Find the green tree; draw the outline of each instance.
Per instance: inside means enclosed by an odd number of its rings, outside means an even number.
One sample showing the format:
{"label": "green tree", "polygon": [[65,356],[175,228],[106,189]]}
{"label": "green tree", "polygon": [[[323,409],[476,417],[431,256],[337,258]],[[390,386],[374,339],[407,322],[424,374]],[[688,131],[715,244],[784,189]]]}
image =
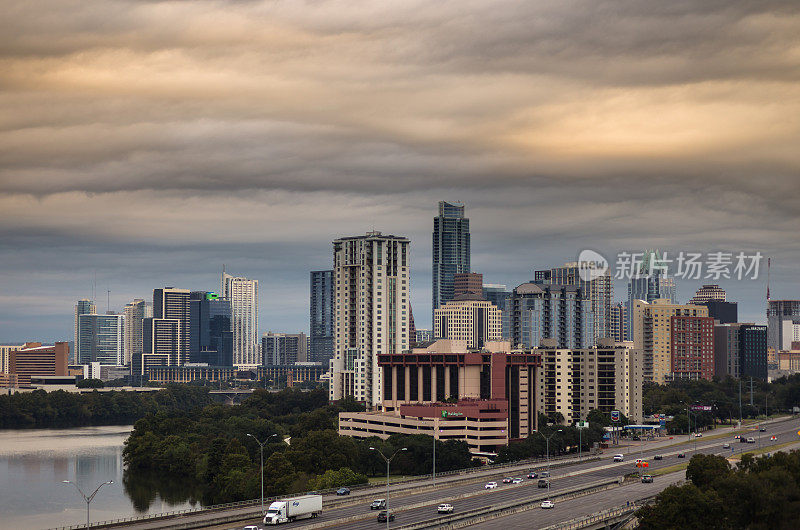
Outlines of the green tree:
{"label": "green tree", "polygon": [[715,481],[726,478],[731,473],[730,465],[726,458],[717,455],[695,454],[691,459],[687,467],[686,474],[686,478],[699,488],[704,489],[712,485]]}

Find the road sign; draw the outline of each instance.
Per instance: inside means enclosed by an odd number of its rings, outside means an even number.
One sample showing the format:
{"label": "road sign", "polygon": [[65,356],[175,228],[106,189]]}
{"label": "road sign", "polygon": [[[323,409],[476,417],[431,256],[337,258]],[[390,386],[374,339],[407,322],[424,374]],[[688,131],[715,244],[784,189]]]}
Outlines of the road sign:
{"label": "road sign", "polygon": [[[620,421],[620,412],[616,410],[612,410],[614,411],[611,411],[611,421],[616,422]],[[798,433],[799,435],[800,433],[800,432]]]}
{"label": "road sign", "polygon": [[579,429],[585,429],[589,427],[589,423],[586,421],[579,421],[576,423],[576,427]]}

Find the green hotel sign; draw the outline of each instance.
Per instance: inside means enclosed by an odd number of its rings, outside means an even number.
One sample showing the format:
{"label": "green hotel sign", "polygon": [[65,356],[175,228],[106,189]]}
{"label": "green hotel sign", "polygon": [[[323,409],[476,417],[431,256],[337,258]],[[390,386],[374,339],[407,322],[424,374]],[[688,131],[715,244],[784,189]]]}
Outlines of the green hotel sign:
{"label": "green hotel sign", "polygon": [[442,418],[455,417],[463,417],[463,413],[459,412],[449,412],[444,410],[440,413]]}
{"label": "green hotel sign", "polygon": [[206,299],[209,300],[215,300],[219,298],[218,294],[214,292],[210,292],[206,293]]}

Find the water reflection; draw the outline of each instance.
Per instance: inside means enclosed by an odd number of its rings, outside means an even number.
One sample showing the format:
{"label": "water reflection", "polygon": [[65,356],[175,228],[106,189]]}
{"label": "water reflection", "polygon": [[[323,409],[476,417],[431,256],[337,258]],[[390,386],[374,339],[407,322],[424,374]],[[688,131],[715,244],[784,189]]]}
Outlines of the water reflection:
{"label": "water reflection", "polygon": [[140,472],[131,473],[126,470],[123,477],[123,483],[125,492],[132,502],[135,509],[139,512],[144,513],[148,512],[153,504],[159,499],[170,505],[183,505],[187,504],[192,507],[199,506],[203,490],[196,484],[185,479],[177,479],[163,475]]}

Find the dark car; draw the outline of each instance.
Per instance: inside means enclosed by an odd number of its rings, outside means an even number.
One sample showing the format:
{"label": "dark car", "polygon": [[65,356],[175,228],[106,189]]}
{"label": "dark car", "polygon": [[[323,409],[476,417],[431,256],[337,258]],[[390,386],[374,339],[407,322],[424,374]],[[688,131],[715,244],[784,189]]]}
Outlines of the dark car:
{"label": "dark car", "polygon": [[686,457],[685,453],[680,453],[676,456],[679,458],[684,458]]}
{"label": "dark car", "polygon": [[377,521],[380,522],[387,522],[387,517],[390,522],[395,520],[395,516],[394,512],[389,512],[385,511],[381,511],[378,515],[377,517]]}
{"label": "dark car", "polygon": [[528,479],[534,479],[538,477],[538,474],[535,472],[530,472],[527,476]]}
{"label": "dark car", "polygon": [[349,495],[351,490],[345,487],[341,487],[336,491],[336,495],[342,496],[343,495]]}
{"label": "dark car", "polygon": [[643,475],[641,478],[641,482],[644,483],[652,483],[653,481],[653,477],[650,475]]}
{"label": "dark car", "polygon": [[538,488],[547,488],[549,485],[549,480],[545,479],[540,479],[537,484]]}
{"label": "dark car", "polygon": [[766,427],[763,427],[763,426],[759,428],[759,431],[762,432],[766,432]]}
{"label": "dark car", "polygon": [[654,455],[653,460],[662,460],[663,458],[663,456],[661,455]]}

